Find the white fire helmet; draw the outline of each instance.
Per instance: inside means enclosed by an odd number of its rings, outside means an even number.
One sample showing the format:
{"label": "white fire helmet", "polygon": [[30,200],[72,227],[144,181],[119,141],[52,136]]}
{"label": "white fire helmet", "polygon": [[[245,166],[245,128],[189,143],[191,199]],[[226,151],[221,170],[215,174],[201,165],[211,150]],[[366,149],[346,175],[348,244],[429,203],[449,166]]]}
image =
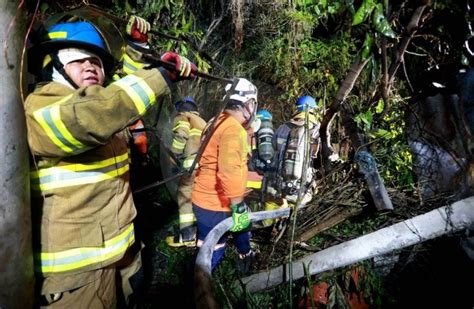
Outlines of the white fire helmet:
{"label": "white fire helmet", "polygon": [[[257,102],[257,87],[251,83],[251,82],[244,78],[239,78],[236,86],[233,93],[230,95],[230,99],[236,101],[241,102],[244,104],[250,100],[253,99]],[[232,86],[231,82],[227,84],[225,88],[226,92],[230,90]]]}

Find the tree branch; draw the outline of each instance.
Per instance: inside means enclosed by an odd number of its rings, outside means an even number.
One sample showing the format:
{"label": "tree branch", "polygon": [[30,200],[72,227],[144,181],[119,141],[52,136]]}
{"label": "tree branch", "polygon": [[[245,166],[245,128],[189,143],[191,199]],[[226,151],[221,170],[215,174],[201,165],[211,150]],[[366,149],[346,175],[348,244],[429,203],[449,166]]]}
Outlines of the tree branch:
{"label": "tree branch", "polygon": [[370,57],[366,59],[361,61],[359,56],[351,67],[346,77],[338,91],[335,98],[324,115],[324,116],[321,122],[320,132],[321,140],[321,156],[323,161],[325,174],[331,169],[329,160],[328,158],[331,154],[331,150],[329,144],[329,130],[330,124],[333,119],[335,115],[339,110],[341,105],[345,100],[352,89],[357,79],[365,66],[369,62]]}

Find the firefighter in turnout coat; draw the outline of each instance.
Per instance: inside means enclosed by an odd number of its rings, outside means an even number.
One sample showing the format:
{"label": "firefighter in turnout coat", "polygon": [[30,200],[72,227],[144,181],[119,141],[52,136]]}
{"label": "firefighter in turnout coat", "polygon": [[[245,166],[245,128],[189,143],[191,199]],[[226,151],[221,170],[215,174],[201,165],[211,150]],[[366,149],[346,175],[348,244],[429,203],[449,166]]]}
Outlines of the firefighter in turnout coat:
{"label": "firefighter in turnout coat", "polygon": [[[197,105],[193,98],[189,97],[183,99],[175,103],[175,107],[178,114],[174,117],[173,134],[173,138],[171,150],[178,158],[183,168],[187,170],[191,167],[193,163],[201,143],[200,142],[202,132],[206,124],[205,120],[200,117]],[[175,247],[185,246],[194,247],[196,243],[196,220],[193,212],[191,198],[192,188],[195,172],[194,170],[190,176],[186,175],[181,176],[178,187],[177,198],[179,210],[179,233],[167,238],[168,245]]]}
{"label": "firefighter in turnout coat", "polygon": [[170,52],[163,54],[162,60],[175,63],[176,71],[154,68],[140,70],[105,86],[105,76],[112,72],[114,61],[102,37],[96,27],[87,21],[59,23],[49,28],[43,41],[29,50],[30,70],[43,80],[27,98],[24,105],[28,130],[28,141],[32,157],[31,178],[33,229],[38,305],[51,307],[112,308],[117,306],[116,288],[122,291],[126,302],[130,300],[140,278],[141,260],[138,248],[134,248],[135,238],[133,220],[136,215],[129,182],[129,153],[128,136],[124,130],[142,116],[163,97],[169,94],[174,82],[195,77],[196,67],[185,58]]}

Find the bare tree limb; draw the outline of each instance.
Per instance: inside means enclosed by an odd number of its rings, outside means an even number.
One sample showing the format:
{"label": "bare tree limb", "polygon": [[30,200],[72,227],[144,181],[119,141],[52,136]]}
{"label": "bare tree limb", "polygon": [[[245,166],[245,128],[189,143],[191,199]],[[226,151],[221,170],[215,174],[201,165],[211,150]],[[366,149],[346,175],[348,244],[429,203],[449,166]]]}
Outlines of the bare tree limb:
{"label": "bare tree limb", "polygon": [[[413,14],[406,28],[406,34],[403,38],[398,47],[395,60],[391,64],[388,70],[388,79],[387,83],[386,88],[388,94],[395,78],[396,73],[404,57],[404,54],[408,46],[412,39],[415,35],[420,26],[420,21],[427,6],[428,5],[424,5],[417,8]],[[384,109],[379,118],[380,120],[388,113],[389,109],[389,105],[385,103]],[[381,96],[381,92],[377,92],[370,102],[373,104],[379,100]]]}
{"label": "bare tree limb", "polygon": [[360,57],[353,63],[346,77],[338,91],[335,98],[329,107],[324,116],[321,122],[320,132],[321,140],[321,156],[323,160],[324,168],[326,174],[330,169],[330,163],[328,158],[331,154],[331,150],[329,144],[329,134],[328,134],[331,121],[332,121],[335,115],[339,110],[341,105],[345,100],[353,88],[355,83],[363,69],[368,62],[370,57],[361,61]]}

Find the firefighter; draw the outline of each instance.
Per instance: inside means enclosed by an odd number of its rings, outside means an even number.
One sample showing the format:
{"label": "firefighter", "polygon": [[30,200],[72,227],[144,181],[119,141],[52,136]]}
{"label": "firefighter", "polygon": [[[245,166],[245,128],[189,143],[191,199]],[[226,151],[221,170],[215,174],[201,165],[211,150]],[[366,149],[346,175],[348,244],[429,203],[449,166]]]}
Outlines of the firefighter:
{"label": "firefighter", "polygon": [[[129,182],[129,148],[127,134],[123,130],[133,123],[170,92],[174,83],[184,79],[194,79],[197,67],[184,57],[171,52],[164,53],[162,59],[175,64],[175,70],[160,68],[141,69],[107,85],[105,76],[110,76],[114,67],[114,60],[99,30],[88,21],[59,22],[48,28],[43,41],[29,49],[30,70],[43,80],[27,98],[24,106],[28,130],[27,137],[32,156],[31,179],[34,251],[38,290],[38,305],[56,307],[112,308],[117,306],[119,291],[123,294],[125,303],[131,303],[143,273],[141,269],[140,245],[136,244],[133,221],[136,215]],[[138,30],[135,23],[129,31]]]}
{"label": "firefighter", "polygon": [[[303,190],[301,205],[305,204],[311,200],[313,193],[312,188],[315,171],[311,163],[306,172],[305,186],[301,186],[302,182],[304,154],[306,147],[310,147],[309,152],[311,162],[316,158],[319,148],[319,124],[316,117],[317,103],[315,99],[308,95],[304,95],[296,101],[292,118],[288,121],[280,125],[275,132],[273,143],[275,153],[269,178],[268,193],[271,196],[265,204],[265,210],[271,210],[291,206],[295,204],[300,190]],[[309,129],[310,140],[308,144],[304,142],[306,128]],[[265,220],[263,224],[267,225],[271,224],[275,220]],[[308,116],[308,123],[306,123],[306,116]]]}
{"label": "firefighter", "polygon": [[[230,230],[233,234],[239,256],[238,269],[243,273],[247,272],[255,254],[250,245],[249,218],[249,209],[244,200],[247,176],[247,161],[250,150],[247,139],[247,129],[253,121],[257,107],[257,88],[250,82],[244,78],[240,78],[229,98],[228,102],[223,113],[218,116],[213,133],[199,161],[199,165],[194,182],[192,197],[193,208],[197,221],[197,246],[200,247],[208,234],[218,223],[231,216],[234,223]],[[214,250],[212,260],[212,270],[216,269],[224,255],[228,235],[226,233],[218,242]],[[230,91],[231,84],[226,85],[226,91]]]}
{"label": "firefighter", "polygon": [[[197,104],[192,97],[187,97],[175,103],[177,114],[174,119],[173,132],[173,138],[171,150],[177,157],[182,167],[187,170],[191,167],[193,163],[200,145],[201,134],[206,124],[205,120],[200,117]],[[168,245],[174,247],[179,247],[184,246],[191,247],[195,247],[196,243],[196,220],[192,208],[191,195],[193,182],[195,171],[190,175],[184,175],[180,177],[178,188],[177,198],[179,210],[179,232],[175,235],[169,236],[166,240]]]}

